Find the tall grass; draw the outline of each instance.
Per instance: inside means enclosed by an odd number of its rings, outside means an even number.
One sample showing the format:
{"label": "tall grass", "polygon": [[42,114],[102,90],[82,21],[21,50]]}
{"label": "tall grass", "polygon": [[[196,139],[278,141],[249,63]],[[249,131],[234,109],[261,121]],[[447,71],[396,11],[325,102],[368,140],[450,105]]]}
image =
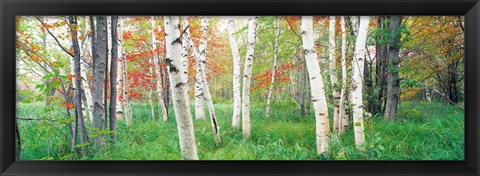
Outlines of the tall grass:
{"label": "tall grass", "polygon": [[[354,135],[351,129],[341,135],[335,134],[331,135],[330,151],[323,156],[316,156],[315,137],[315,121],[313,113],[302,117],[296,104],[289,102],[277,102],[272,105],[271,117],[267,120],[264,116],[265,112],[265,104],[252,104],[251,111],[252,137],[248,140],[243,139],[240,129],[231,128],[232,105],[228,103],[214,104],[223,140],[223,146],[216,146],[209,120],[194,120],[194,125],[199,157],[203,160],[312,160],[316,159],[329,160],[462,160],[464,156],[464,113],[456,107],[440,103],[405,102],[401,104],[398,116],[399,120],[394,123],[383,120],[381,116],[376,116],[365,120],[366,152],[359,152],[354,145]],[[122,119],[117,123],[118,137],[117,144],[101,150],[90,151],[88,156],[84,158],[72,155],[69,148],[69,139],[61,136],[67,136],[68,131],[65,125],[57,122],[31,121],[19,120],[23,146],[23,160],[49,159],[118,160],[181,160],[179,148],[177,128],[172,107],[167,122],[162,121],[159,111],[156,118],[152,120],[150,106],[146,103],[132,104],[134,123],[128,127]],[[40,104],[17,104],[17,117],[24,117],[35,116],[39,117],[46,116]],[[47,152],[50,140],[50,157]],[[87,126],[92,126],[87,119]],[[59,117],[65,114],[57,113]]]}

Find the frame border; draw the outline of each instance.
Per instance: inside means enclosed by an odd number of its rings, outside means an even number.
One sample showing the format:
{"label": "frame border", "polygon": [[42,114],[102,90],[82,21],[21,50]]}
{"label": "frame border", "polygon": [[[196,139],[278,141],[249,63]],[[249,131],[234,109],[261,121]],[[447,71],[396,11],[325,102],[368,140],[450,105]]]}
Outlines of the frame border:
{"label": "frame border", "polygon": [[[338,0],[233,0],[226,1],[218,0],[138,0],[105,0],[101,1],[83,0],[0,0],[0,31],[0,54],[0,175],[160,175],[321,175],[463,175],[468,176],[479,175],[480,164],[479,139],[479,96],[478,91],[480,79],[479,69],[480,49],[480,5],[479,0]],[[468,96],[465,99],[465,161],[460,161],[15,161],[14,127],[16,86],[15,33],[15,16],[20,15],[222,15],[254,15],[260,15],[418,15],[465,15],[465,92]]]}

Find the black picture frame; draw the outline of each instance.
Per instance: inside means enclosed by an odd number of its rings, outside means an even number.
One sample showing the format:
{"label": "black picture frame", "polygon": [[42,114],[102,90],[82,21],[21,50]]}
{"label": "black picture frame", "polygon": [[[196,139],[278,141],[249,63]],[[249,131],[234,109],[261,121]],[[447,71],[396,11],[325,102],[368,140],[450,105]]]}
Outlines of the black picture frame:
{"label": "black picture frame", "polygon": [[[0,20],[1,38],[0,51],[1,55],[0,64],[0,170],[1,176],[14,175],[459,175],[468,176],[479,175],[479,126],[479,96],[478,92],[480,75],[478,71],[480,55],[480,4],[478,0],[228,0],[154,0],[11,0],[0,0],[1,22]],[[15,161],[14,127],[16,86],[15,65],[15,15],[465,15],[465,149],[465,161],[459,161]]]}

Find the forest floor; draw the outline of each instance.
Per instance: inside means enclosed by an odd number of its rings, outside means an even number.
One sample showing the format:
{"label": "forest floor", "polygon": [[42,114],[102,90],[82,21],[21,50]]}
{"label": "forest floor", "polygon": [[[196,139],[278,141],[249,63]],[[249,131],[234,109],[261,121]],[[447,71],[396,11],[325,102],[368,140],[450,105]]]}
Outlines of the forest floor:
{"label": "forest floor", "polygon": [[[248,140],[243,139],[241,130],[231,128],[232,103],[215,104],[216,112],[224,145],[216,147],[212,130],[207,112],[207,120],[194,120],[194,125],[199,157],[202,160],[313,160],[317,159],[326,160],[464,160],[464,112],[457,107],[437,102],[429,103],[413,101],[405,101],[401,103],[397,122],[384,121],[380,115],[365,120],[366,152],[360,152],[355,148],[353,130],[349,130],[341,135],[331,134],[330,152],[321,156],[316,156],[315,145],[315,121],[313,113],[302,117],[297,104],[291,103],[274,102],[272,106],[271,117],[265,120],[265,104],[253,104],[251,111],[252,137]],[[152,120],[149,103],[133,105],[134,123],[128,128],[123,120],[117,123],[118,140],[116,145],[103,150],[96,150],[95,154],[82,158],[74,157],[69,150],[69,140],[64,137],[68,131],[63,121],[55,121],[19,120],[19,127],[22,140],[22,160],[70,160],[74,159],[93,160],[181,160],[180,154],[177,129],[172,107],[167,123],[160,119],[158,113],[156,119]],[[26,104],[18,103],[17,108],[17,116],[22,118],[48,118],[41,104]],[[60,112],[52,113],[48,116],[66,115]],[[89,135],[90,139],[93,133],[91,130]],[[91,125],[88,119],[87,125]]]}

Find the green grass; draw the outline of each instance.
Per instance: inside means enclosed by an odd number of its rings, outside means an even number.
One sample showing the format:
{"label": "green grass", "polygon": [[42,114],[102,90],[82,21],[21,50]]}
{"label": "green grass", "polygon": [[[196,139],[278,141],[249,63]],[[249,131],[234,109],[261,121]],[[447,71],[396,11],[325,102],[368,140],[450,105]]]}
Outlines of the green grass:
{"label": "green grass", "polygon": [[[331,134],[330,152],[322,156],[316,156],[315,145],[315,122],[313,113],[302,117],[295,103],[275,102],[272,106],[271,119],[264,119],[265,104],[253,104],[251,111],[252,137],[248,140],[243,139],[240,129],[231,128],[232,105],[227,103],[214,105],[224,145],[216,147],[209,119],[205,120],[194,120],[194,125],[199,157],[203,160],[311,160],[315,159],[336,160],[464,160],[464,112],[453,106],[440,103],[405,102],[401,104],[398,116],[399,120],[394,123],[383,120],[381,116],[373,117],[365,120],[366,152],[360,152],[355,148],[353,131],[350,129],[341,135]],[[168,122],[163,122],[159,115],[152,121],[149,104],[133,104],[134,124],[128,128],[123,120],[117,123],[118,139],[117,145],[107,147],[101,150],[90,149],[88,157],[82,158],[72,155],[69,151],[69,139],[64,137],[68,131],[65,125],[55,122],[56,129],[41,121],[31,121],[19,120],[23,146],[22,151],[24,160],[51,159],[118,160],[181,160],[178,141],[178,135],[172,107]],[[17,117],[46,117],[41,104],[18,104]],[[50,156],[48,152],[48,141],[50,141]],[[57,117],[65,114],[56,112]],[[89,131],[90,138],[93,132]]]}

